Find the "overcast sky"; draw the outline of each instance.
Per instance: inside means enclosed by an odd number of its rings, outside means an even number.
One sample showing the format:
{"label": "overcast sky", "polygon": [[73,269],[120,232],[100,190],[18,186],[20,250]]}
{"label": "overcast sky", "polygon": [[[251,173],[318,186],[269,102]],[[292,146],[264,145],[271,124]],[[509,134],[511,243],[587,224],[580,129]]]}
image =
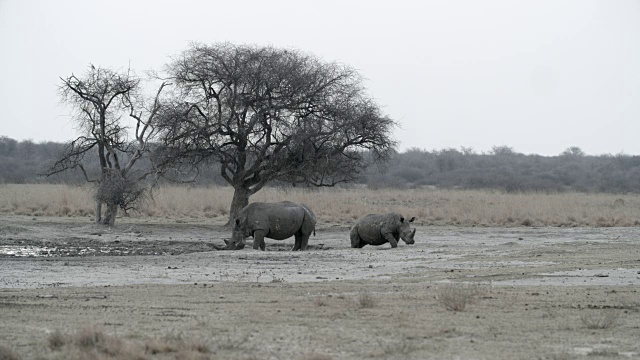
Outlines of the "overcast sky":
{"label": "overcast sky", "polygon": [[354,66],[367,80],[366,87],[388,115],[401,125],[395,132],[401,151],[413,147],[429,150],[465,146],[481,152],[503,144],[525,154],[557,155],[570,146],[578,146],[589,154],[640,154],[640,0],[422,1],[389,0],[385,1],[237,1],[119,1],[66,1],[0,0],[0,136],[38,141],[67,141],[77,133],[66,109],[60,105],[57,90],[61,77],[84,72],[89,63],[105,67],[125,68],[129,65],[139,73],[149,69],[161,70],[170,57],[185,49],[191,41],[209,43],[225,41],[295,48],[317,55],[327,61],[337,61]]}

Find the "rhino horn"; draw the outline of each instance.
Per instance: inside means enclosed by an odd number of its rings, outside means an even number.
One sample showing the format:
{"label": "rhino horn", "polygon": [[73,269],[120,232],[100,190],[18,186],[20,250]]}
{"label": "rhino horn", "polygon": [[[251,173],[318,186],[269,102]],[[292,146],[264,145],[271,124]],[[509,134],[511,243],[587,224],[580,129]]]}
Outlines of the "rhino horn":
{"label": "rhino horn", "polygon": [[411,234],[411,238],[413,238],[415,236],[416,230],[415,228],[414,228]]}

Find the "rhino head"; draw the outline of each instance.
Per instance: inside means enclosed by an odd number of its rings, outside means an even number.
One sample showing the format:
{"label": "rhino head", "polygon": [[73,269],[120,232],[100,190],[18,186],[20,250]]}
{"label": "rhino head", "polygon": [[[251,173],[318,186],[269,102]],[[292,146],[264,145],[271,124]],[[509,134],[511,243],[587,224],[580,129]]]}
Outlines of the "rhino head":
{"label": "rhino head", "polygon": [[245,247],[245,243],[241,241],[239,242],[227,239],[224,239],[226,246],[225,250],[240,250],[244,248]]}
{"label": "rhino head", "polygon": [[415,242],[414,238],[416,230],[415,228],[411,230],[410,223],[415,220],[415,217],[413,217],[409,220],[408,221],[403,217],[401,217],[400,222],[401,220],[400,227],[400,238],[407,244],[414,244]]}
{"label": "rhino head", "polygon": [[246,244],[245,243],[245,237],[244,230],[242,229],[240,219],[235,219],[231,239],[224,239],[226,246],[226,250],[240,250],[244,248]]}

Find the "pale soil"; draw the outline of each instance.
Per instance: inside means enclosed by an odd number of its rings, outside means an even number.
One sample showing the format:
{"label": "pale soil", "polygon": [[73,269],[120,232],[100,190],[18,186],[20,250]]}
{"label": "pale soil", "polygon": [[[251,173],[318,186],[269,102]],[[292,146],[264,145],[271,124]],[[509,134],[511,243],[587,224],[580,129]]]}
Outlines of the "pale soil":
{"label": "pale soil", "polygon": [[[417,226],[416,244],[350,249],[347,224],[320,224],[310,251],[291,253],[293,239],[282,242],[267,239],[267,250],[216,251],[230,234],[220,224],[149,221],[122,217],[114,230],[95,226],[85,217],[60,218],[3,216],[0,220],[0,260],[0,343],[25,359],[62,357],[47,348],[47,336],[56,329],[69,332],[91,325],[131,341],[173,335],[205,342],[212,351],[203,358],[272,359],[579,359],[640,358],[640,228],[474,228]],[[477,284],[473,302],[462,311],[448,311],[438,299],[449,285]],[[611,313],[619,318],[606,329],[588,329],[587,320]]]}

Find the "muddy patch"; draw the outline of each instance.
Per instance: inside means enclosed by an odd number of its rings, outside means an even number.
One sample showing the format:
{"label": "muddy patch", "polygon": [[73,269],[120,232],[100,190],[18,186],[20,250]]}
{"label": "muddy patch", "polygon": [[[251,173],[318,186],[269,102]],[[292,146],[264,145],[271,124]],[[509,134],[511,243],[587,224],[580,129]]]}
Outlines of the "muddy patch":
{"label": "muddy patch", "polygon": [[62,240],[50,241],[11,240],[3,242],[7,245],[0,245],[0,257],[60,257],[115,256],[160,255],[176,255],[216,250],[222,250],[223,246],[214,244],[201,242],[183,242],[147,241],[125,242],[118,240],[108,242],[89,239],[71,239],[66,241]]}

